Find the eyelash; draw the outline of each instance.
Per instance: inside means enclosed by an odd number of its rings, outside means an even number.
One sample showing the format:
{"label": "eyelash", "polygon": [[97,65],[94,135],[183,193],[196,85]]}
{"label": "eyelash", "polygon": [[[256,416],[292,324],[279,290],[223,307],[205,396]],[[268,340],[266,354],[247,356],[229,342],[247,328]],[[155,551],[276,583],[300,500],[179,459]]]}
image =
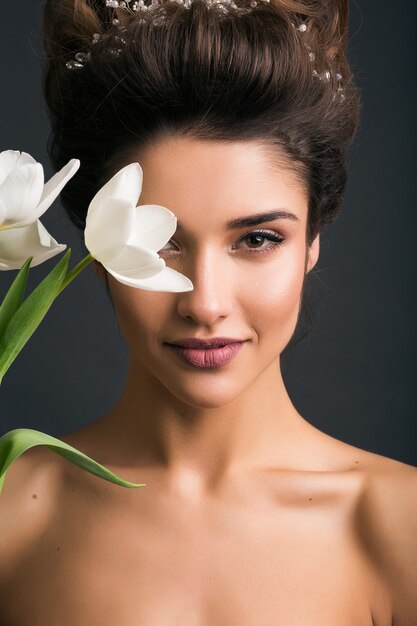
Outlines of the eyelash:
{"label": "eyelash", "polygon": [[[271,252],[274,249],[280,246],[285,242],[285,238],[272,231],[262,230],[257,230],[255,231],[250,231],[241,237],[239,241],[245,240],[248,237],[252,235],[257,235],[262,237],[262,238],[270,240],[272,243],[264,248],[258,249],[249,249],[244,253],[249,255],[249,256],[254,254],[257,255]],[[164,250],[164,252],[173,252],[168,250]]]}
{"label": "eyelash", "polygon": [[272,231],[262,230],[258,230],[256,231],[251,231],[245,234],[239,241],[244,240],[248,237],[252,235],[256,235],[260,236],[265,239],[270,240],[272,243],[267,246],[263,248],[255,249],[249,249],[249,255],[256,254],[262,254],[267,253],[280,246],[285,242],[285,238]]}

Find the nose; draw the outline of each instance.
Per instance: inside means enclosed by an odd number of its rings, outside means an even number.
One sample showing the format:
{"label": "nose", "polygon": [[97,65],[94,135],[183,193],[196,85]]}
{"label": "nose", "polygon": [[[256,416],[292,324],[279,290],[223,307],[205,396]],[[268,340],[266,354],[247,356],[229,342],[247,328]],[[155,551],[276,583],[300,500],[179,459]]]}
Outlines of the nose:
{"label": "nose", "polygon": [[200,326],[204,325],[212,326],[219,320],[228,316],[233,308],[234,298],[234,291],[232,275],[226,259],[216,250],[207,248],[191,256],[189,262],[184,264],[180,271],[192,281],[194,287],[192,291],[178,293],[177,308],[180,317],[191,319]]}

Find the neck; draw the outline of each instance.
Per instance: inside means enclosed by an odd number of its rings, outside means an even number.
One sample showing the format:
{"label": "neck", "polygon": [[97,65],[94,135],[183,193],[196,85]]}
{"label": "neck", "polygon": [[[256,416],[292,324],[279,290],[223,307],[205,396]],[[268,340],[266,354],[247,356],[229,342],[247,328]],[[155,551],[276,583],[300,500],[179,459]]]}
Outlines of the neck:
{"label": "neck", "polygon": [[[138,361],[130,358],[125,387],[117,403],[100,419],[102,431],[117,460],[114,464],[121,467],[152,467],[162,472],[168,483],[174,485],[180,484],[200,492],[213,489],[231,475],[271,467],[290,467],[294,462],[294,451],[300,449],[300,435],[311,427],[298,413],[290,400],[283,381],[279,362],[275,361],[248,387],[239,395],[227,403],[221,401],[221,388],[213,381],[214,394],[211,398],[204,383],[203,400],[197,400],[198,384],[193,386],[192,396],[186,401],[187,390],[182,389],[182,398],[177,390],[175,395]],[[224,390],[227,395],[227,384]]]}

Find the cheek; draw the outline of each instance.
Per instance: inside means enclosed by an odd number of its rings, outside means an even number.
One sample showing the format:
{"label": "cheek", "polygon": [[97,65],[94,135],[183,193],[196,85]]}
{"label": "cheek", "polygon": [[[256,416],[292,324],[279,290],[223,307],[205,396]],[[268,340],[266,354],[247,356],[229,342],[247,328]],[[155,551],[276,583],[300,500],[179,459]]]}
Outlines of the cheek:
{"label": "cheek", "polygon": [[165,327],[169,319],[170,303],[172,299],[172,295],[168,293],[158,292],[154,292],[131,288],[116,281],[113,277],[109,277],[109,285],[111,292],[117,319],[121,333],[129,345],[133,346],[134,344],[143,346],[147,339],[159,334],[161,329]]}
{"label": "cheek", "polygon": [[304,259],[300,250],[289,249],[273,263],[267,269],[259,279],[251,282],[251,289],[246,294],[246,309],[251,311],[251,316],[253,323],[261,338],[267,333],[274,333],[282,336],[283,340],[289,340],[295,329],[298,318],[301,294],[304,278]]}

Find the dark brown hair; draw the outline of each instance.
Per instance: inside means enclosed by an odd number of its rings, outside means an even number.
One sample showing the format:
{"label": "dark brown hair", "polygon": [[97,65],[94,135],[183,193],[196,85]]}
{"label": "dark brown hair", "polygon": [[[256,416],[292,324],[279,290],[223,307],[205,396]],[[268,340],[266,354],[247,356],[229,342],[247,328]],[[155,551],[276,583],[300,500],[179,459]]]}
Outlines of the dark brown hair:
{"label": "dark brown hair", "polygon": [[[194,0],[189,8],[168,0],[164,0],[151,19],[139,19],[139,15],[106,8],[104,0],[45,0],[44,39],[47,56],[44,78],[44,94],[49,109],[52,131],[48,148],[53,165],[57,170],[74,157],[81,160],[80,171],[66,186],[61,194],[63,205],[74,223],[83,230],[89,202],[102,184],[123,165],[129,162],[129,153],[152,145],[154,141],[173,135],[209,141],[258,141],[280,157],[283,153],[308,190],[309,201],[306,240],[308,246],[324,226],[332,222],[341,209],[347,176],[347,152],[358,125],[361,102],[347,61],[348,21],[348,0],[272,0],[268,3],[261,0],[252,8],[249,0],[237,0],[239,7],[251,9],[245,13],[231,12],[225,14],[201,0]],[[65,64],[81,51],[90,53],[90,60],[81,70],[68,70]],[[313,67],[321,77],[328,70],[329,81],[313,76]],[[92,46],[93,33],[101,34],[101,40]],[[308,26],[304,33],[293,27],[302,23]],[[118,26],[111,24],[115,16],[121,21]],[[309,50],[315,54],[314,62],[309,57]],[[343,85],[343,92],[337,92],[338,85]]]}

